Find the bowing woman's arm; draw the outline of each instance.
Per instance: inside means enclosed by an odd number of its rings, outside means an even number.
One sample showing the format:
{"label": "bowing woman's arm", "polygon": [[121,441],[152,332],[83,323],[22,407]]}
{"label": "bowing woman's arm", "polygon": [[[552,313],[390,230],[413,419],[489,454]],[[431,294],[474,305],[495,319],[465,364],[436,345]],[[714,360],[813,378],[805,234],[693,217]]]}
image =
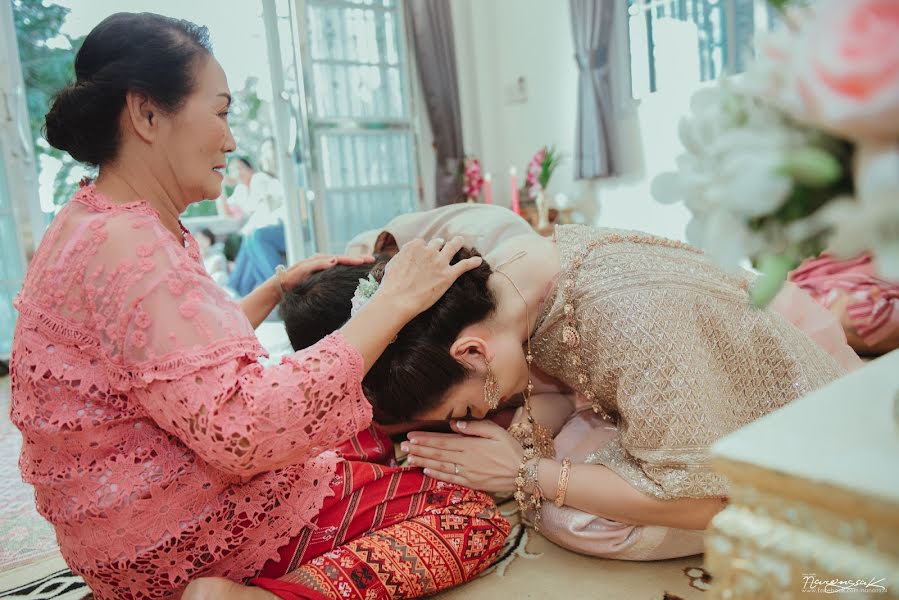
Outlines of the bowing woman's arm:
{"label": "bowing woman's arm", "polygon": [[[726,498],[704,498],[700,499],[686,498],[665,500],[652,497],[642,493],[613,471],[603,465],[577,464],[571,467],[564,505],[586,512],[602,516],[616,521],[640,525],[654,525],[685,529],[705,529],[710,521],[726,504]],[[562,465],[560,461],[541,459],[538,468],[538,481],[541,488],[548,497],[546,502],[552,502],[556,494]]]}
{"label": "bowing woman's arm", "polygon": [[[425,473],[435,478],[482,491],[508,493],[515,490],[515,481],[524,452],[520,444],[504,429],[489,421],[454,421],[451,426],[457,433],[411,432],[403,450],[408,450],[410,464],[425,467]],[[663,526],[687,529],[704,529],[715,514],[724,507],[726,500],[719,498],[662,500],[642,493],[613,471],[601,465],[572,465],[564,505],[592,514],[625,523]],[[541,458],[538,465],[537,481],[548,502],[552,502],[556,497],[561,467],[561,461]],[[533,493],[533,488],[525,488],[526,492]]]}

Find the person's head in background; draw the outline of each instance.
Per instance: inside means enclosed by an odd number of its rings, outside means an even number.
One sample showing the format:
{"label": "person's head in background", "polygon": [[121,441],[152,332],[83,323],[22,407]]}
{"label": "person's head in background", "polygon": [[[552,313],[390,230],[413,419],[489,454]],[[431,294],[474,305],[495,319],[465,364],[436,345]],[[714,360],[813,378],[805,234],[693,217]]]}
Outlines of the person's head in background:
{"label": "person's head in background", "polygon": [[361,279],[366,279],[369,273],[376,269],[382,270],[389,257],[378,254],[374,263],[355,266],[351,265],[338,265],[312,274],[304,281],[286,293],[279,306],[279,315],[284,323],[289,340],[295,351],[309,347],[340,328],[349,320],[351,312],[351,300]]}
{"label": "person's head in background", "polygon": [[311,346],[338,329],[350,318],[351,301],[360,279],[365,279],[374,268],[382,269],[388,260],[398,252],[397,242],[391,233],[384,231],[378,237],[374,247],[375,263],[357,266],[339,265],[313,274],[302,283],[286,294],[279,307],[279,312],[294,351]]}
{"label": "person's head in background", "polygon": [[206,252],[208,248],[215,244],[216,239],[214,233],[209,228],[201,229],[195,238],[202,253]]}
{"label": "person's head in background", "polygon": [[235,149],[227,118],[231,97],[224,71],[212,55],[206,27],[152,13],[117,13],[103,20],[86,37],[75,58],[75,81],[58,93],[45,119],[46,140],[54,147],[69,153],[76,161],[99,167],[99,183],[114,191],[141,189],[161,190],[156,201],[171,203],[171,213],[180,214],[189,203],[219,197],[226,154]]}
{"label": "person's head in background", "polygon": [[233,156],[229,162],[228,169],[228,173],[230,177],[238,182],[248,187],[255,172],[254,166],[248,157],[244,156]]}
{"label": "person's head in background", "polygon": [[277,163],[275,139],[270,136],[261,142],[258,154],[258,165],[261,171],[272,177],[277,178]]}

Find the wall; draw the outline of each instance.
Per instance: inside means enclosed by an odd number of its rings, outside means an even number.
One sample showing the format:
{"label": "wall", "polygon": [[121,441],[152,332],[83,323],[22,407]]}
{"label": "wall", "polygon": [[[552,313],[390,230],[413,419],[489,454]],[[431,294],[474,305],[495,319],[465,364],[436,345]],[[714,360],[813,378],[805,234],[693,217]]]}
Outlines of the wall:
{"label": "wall", "polygon": [[[648,194],[653,175],[672,168],[680,147],[677,137],[677,120],[686,111],[688,89],[673,93],[651,95],[637,103],[630,98],[627,68],[627,36],[624,10],[620,11],[612,53],[613,75],[619,91],[617,117],[623,162],[621,176],[589,182],[575,182],[571,165],[575,139],[578,73],[574,59],[569,4],[566,0],[452,0],[466,151],[481,158],[486,170],[494,174],[494,196],[497,202],[508,205],[512,201],[507,169],[516,165],[520,181],[529,159],[540,146],[555,144],[568,158],[555,173],[549,187],[550,194],[564,193],[577,201],[581,209],[595,225],[640,229],[682,240],[689,213],[683,206],[664,206],[654,202]],[[507,101],[506,88],[522,76],[527,80],[527,100],[520,103]]]}

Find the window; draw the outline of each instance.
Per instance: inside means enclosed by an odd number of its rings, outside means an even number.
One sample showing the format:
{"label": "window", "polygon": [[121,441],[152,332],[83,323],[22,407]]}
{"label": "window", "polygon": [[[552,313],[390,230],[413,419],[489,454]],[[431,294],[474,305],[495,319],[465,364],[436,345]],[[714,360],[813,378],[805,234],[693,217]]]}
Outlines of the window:
{"label": "window", "polygon": [[320,252],[342,252],[347,242],[357,233],[380,226],[398,214],[417,209],[415,145],[410,96],[409,66],[406,51],[401,8],[395,0],[305,0],[305,12],[307,41],[303,67],[307,80],[309,137],[313,147],[313,163],[310,175],[316,195],[317,238]]}
{"label": "window", "polygon": [[628,0],[628,26],[630,45],[632,94],[636,99],[657,91],[688,90],[696,86],[699,82],[713,80],[724,74],[735,74],[744,71],[750,55],[755,32],[768,30],[775,25],[777,13],[765,0]]}

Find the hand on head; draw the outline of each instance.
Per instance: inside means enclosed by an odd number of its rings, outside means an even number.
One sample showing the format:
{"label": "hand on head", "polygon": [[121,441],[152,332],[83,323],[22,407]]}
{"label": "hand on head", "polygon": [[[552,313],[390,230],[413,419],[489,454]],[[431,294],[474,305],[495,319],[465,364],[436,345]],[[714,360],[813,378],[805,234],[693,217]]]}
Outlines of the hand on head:
{"label": "hand on head", "polygon": [[478,255],[450,264],[451,260],[464,245],[463,237],[457,236],[447,243],[437,237],[426,243],[421,239],[416,239],[405,244],[398,254],[387,263],[384,276],[377,294],[392,297],[398,310],[403,310],[410,319],[432,306],[450,287],[461,275],[481,265],[483,259]]}
{"label": "hand on head", "polygon": [[370,256],[349,256],[317,254],[309,258],[299,261],[284,271],[280,282],[286,292],[295,288],[309,278],[312,274],[329,269],[338,265],[356,266],[374,263],[376,257]]}

